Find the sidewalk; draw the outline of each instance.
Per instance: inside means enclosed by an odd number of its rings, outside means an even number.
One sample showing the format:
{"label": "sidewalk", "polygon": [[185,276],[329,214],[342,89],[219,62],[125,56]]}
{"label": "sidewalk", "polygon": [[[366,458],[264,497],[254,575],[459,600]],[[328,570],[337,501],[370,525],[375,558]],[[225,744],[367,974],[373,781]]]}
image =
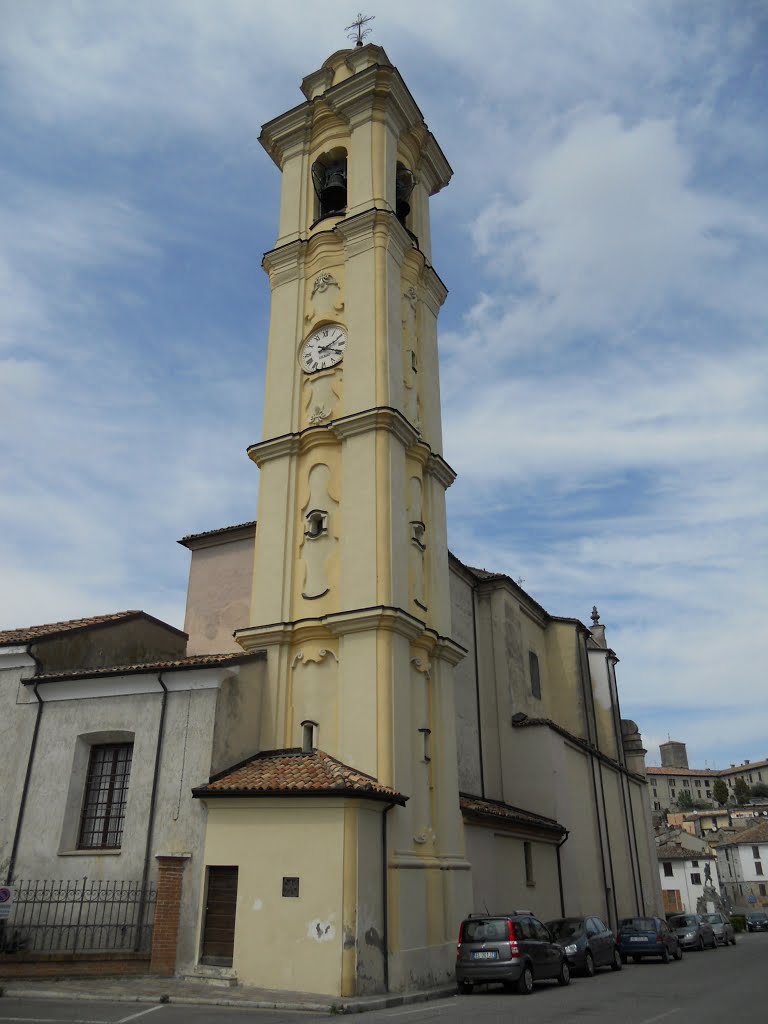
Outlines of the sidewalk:
{"label": "sidewalk", "polygon": [[85,1000],[111,1002],[169,1003],[195,1005],[213,1005],[260,1009],[302,1010],[320,1012],[357,1013],[452,996],[457,991],[453,985],[410,993],[393,993],[356,997],[341,997],[264,989],[245,986],[221,987],[204,982],[183,978],[162,978],[150,976],[132,977],[22,980],[2,980],[0,984],[6,997]]}

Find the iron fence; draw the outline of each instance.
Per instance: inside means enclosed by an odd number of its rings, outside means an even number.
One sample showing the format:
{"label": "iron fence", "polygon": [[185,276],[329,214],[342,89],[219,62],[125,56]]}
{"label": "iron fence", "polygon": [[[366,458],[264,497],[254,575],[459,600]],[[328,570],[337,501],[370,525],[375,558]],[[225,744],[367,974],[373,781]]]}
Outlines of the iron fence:
{"label": "iron fence", "polygon": [[2,951],[8,953],[51,953],[150,952],[156,897],[156,884],[133,881],[97,881],[84,878],[75,880],[21,880],[14,883],[15,897],[10,916],[2,930]]}

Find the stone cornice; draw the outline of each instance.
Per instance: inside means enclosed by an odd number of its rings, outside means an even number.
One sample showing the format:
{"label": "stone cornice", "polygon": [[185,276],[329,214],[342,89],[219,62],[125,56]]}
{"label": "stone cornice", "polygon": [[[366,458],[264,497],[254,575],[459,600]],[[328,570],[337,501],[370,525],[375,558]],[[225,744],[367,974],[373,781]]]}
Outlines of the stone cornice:
{"label": "stone cornice", "polygon": [[313,108],[311,103],[304,102],[262,126],[259,141],[281,171],[288,150],[294,147],[306,148],[309,142],[312,124]]}
{"label": "stone cornice", "polygon": [[336,224],[333,230],[344,240],[347,256],[354,256],[373,248],[378,238],[385,237],[387,246],[399,262],[410,249],[416,248],[413,238],[400,223],[391,209],[371,206],[347,217]]}
{"label": "stone cornice", "polygon": [[438,314],[448,295],[448,290],[432,266],[425,262],[423,273],[424,297],[426,303],[434,314]]}
{"label": "stone cornice", "polygon": [[271,288],[299,279],[303,273],[306,254],[306,240],[296,239],[264,254],[261,265],[269,277]]}
{"label": "stone cornice", "polygon": [[300,431],[283,435],[252,444],[247,449],[248,456],[258,467],[272,459],[288,456],[296,456],[330,440],[343,441],[351,437],[372,431],[383,430],[390,432],[401,442],[409,454],[423,466],[426,473],[435,478],[446,489],[456,480],[456,473],[442,457],[431,449],[404,415],[397,409],[388,406],[373,408],[344,416],[327,424],[308,427]]}

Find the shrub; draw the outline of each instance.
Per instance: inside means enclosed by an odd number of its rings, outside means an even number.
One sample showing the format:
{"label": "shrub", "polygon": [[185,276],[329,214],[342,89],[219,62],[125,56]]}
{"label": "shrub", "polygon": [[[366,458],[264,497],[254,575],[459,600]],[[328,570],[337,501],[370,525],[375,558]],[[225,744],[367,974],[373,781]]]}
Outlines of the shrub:
{"label": "shrub", "polygon": [[731,923],[733,926],[735,934],[746,930],[746,917],[742,914],[732,914],[730,918]]}

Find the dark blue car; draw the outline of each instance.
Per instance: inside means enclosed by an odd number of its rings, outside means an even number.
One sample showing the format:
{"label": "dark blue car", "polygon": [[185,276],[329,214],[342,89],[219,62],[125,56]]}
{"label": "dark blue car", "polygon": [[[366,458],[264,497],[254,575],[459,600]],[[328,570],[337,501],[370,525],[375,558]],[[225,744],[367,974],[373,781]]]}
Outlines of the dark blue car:
{"label": "dark blue car", "polygon": [[618,945],[622,963],[626,963],[630,958],[635,963],[646,957],[659,957],[663,963],[668,963],[671,958],[678,960],[682,959],[683,953],[677,935],[671,930],[666,921],[657,917],[641,917],[624,918],[620,923],[618,937]]}

